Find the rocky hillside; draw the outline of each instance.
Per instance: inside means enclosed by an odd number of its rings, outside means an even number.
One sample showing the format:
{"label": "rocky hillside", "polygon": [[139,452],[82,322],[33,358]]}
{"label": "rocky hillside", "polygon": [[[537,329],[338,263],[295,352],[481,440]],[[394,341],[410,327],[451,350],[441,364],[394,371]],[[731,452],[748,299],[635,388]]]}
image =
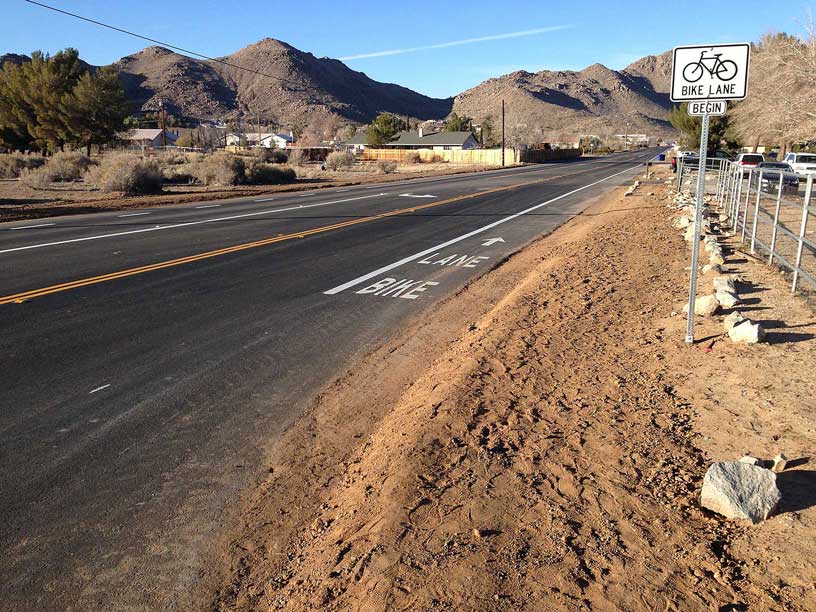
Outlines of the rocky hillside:
{"label": "rocky hillside", "polygon": [[188,118],[209,119],[241,116],[273,121],[283,125],[310,122],[316,115],[335,116],[348,122],[362,123],[370,121],[382,110],[418,118],[442,118],[450,112],[451,101],[431,98],[397,85],[378,82],[334,59],[318,58],[275,39],[265,39],[221,59],[226,63],[251,69],[254,73],[217,62],[195,60],[160,47],[151,47],[119,61],[117,65],[122,71],[128,95],[144,108],[154,108],[158,97],[165,98],[172,112]]}
{"label": "rocky hillside", "polygon": [[[669,134],[673,131],[667,121],[671,55],[647,56],[618,72],[597,63],[579,72],[569,71],[516,72],[486,81],[452,99],[435,99],[394,84],[378,82],[334,59],[316,57],[280,41],[267,38],[225,57],[223,63],[193,59],[161,47],[150,47],[116,62],[128,97],[137,109],[155,110],[161,97],[172,114],[187,120],[239,119],[276,123],[285,128],[325,121],[324,126],[341,123],[367,123],[383,110],[420,119],[443,118],[453,110],[480,120],[491,114],[498,125],[502,99],[506,100],[508,132],[517,139],[551,141],[584,133],[604,134],[624,131]],[[28,59],[24,56],[9,54],[0,58],[19,63]]]}
{"label": "rocky hillside", "polygon": [[489,115],[496,119],[501,115],[501,99],[505,100],[508,131],[525,132],[534,131],[541,140],[557,140],[562,133],[564,138],[582,134],[599,134],[624,131],[654,134],[669,134],[673,131],[667,119],[671,104],[668,94],[671,68],[671,53],[665,53],[659,56],[647,56],[620,71],[611,70],[600,64],[595,64],[581,71],[543,71],[536,73],[519,71],[485,81],[455,97],[453,110],[480,120]]}

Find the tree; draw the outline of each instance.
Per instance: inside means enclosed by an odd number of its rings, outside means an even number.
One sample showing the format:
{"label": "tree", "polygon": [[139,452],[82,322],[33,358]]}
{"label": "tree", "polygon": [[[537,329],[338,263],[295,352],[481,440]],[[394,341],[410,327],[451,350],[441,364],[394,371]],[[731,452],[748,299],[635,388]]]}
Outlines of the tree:
{"label": "tree", "polygon": [[116,139],[116,134],[124,128],[124,121],[128,113],[128,104],[115,70],[108,67],[99,69],[93,74],[86,72],[81,76],[72,90],[63,95],[60,108],[63,114],[63,121],[67,129],[66,138],[71,144],[85,147],[89,157],[92,145],[103,145]]}
{"label": "tree", "polygon": [[459,132],[472,131],[472,118],[465,116],[459,116],[454,111],[451,115],[446,124],[446,131],[451,132]]}
{"label": "tree", "polygon": [[[702,130],[702,117],[693,117],[688,115],[686,102],[681,105],[673,108],[669,115],[669,121],[682,134],[681,144],[688,148],[695,148],[699,147]],[[730,149],[738,149],[738,142],[730,126],[728,115],[720,117],[711,117],[709,121],[709,131],[707,143],[707,150],[711,152],[724,146]]]}
{"label": "tree", "polygon": [[407,129],[406,122],[397,116],[389,113],[380,113],[367,130],[366,142],[368,146],[375,147],[380,146],[391,141],[399,131]]}
{"label": "tree", "polygon": [[492,115],[488,115],[481,121],[480,132],[480,139],[482,147],[488,146],[492,146],[496,144],[494,141],[494,132],[493,119]]}

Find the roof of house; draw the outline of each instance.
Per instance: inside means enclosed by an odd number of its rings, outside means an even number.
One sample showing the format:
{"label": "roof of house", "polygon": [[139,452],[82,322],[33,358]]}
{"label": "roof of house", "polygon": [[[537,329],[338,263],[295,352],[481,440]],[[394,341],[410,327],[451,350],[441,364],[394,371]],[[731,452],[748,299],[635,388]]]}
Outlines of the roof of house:
{"label": "roof of house", "polygon": [[348,145],[363,145],[367,144],[367,131],[359,131],[350,139],[344,142],[343,144]]}
{"label": "roof of house", "polygon": [[[152,140],[161,135],[162,131],[160,128],[140,128],[138,129],[132,129],[119,135],[122,139],[131,140]],[[172,138],[176,138],[171,132],[166,132],[167,137]]]}
{"label": "roof of house", "polygon": [[384,146],[463,146],[467,140],[473,136],[471,132],[450,132],[446,131],[420,136],[418,132],[412,132],[402,131],[397,134],[397,138]]}

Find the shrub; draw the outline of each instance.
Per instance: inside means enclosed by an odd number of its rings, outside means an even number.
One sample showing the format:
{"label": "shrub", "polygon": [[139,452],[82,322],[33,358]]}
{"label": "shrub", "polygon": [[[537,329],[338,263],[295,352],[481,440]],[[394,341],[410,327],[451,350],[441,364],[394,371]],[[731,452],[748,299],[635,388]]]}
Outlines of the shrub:
{"label": "shrub", "polygon": [[192,166],[192,173],[198,181],[205,185],[237,185],[245,180],[245,161],[241,157],[227,153],[218,153],[203,158]]}
{"label": "shrub", "polygon": [[42,188],[53,182],[66,182],[78,180],[93,163],[90,158],[78,152],[61,152],[53,155],[44,165],[34,170],[23,173],[23,182],[32,187]]}
{"label": "shrub", "polygon": [[302,165],[304,161],[304,155],[302,149],[292,149],[288,151],[288,162],[290,166],[297,167]]}
{"label": "shrub", "polygon": [[283,150],[270,148],[261,147],[261,148],[256,149],[255,157],[259,160],[268,163],[277,163],[279,164],[286,163],[288,158],[286,153]]}
{"label": "shrub", "polygon": [[325,162],[326,168],[333,171],[350,168],[353,164],[354,158],[349,152],[335,151],[328,155]]}
{"label": "shrub", "polygon": [[422,162],[421,155],[417,152],[409,152],[405,159],[405,164],[418,164]]}
{"label": "shrub", "polygon": [[153,159],[143,159],[138,155],[126,153],[105,156],[99,165],[90,169],[86,176],[86,181],[93,184],[103,191],[120,191],[130,195],[136,195],[160,193],[162,186],[162,173],[157,160]]}
{"label": "shrub", "polygon": [[395,161],[391,161],[382,159],[377,161],[376,165],[377,171],[383,174],[387,174],[395,172],[397,167],[397,163]]}
{"label": "shrub", "polygon": [[0,178],[12,179],[20,177],[24,170],[33,170],[45,164],[45,158],[39,155],[28,155],[16,153],[0,154]]}
{"label": "shrub", "polygon": [[283,167],[257,161],[253,161],[246,167],[245,171],[246,183],[256,185],[270,185],[288,183],[294,182],[297,178],[294,169]]}
{"label": "shrub", "polygon": [[192,184],[196,179],[193,173],[193,164],[185,163],[162,168],[163,182],[175,184]]}

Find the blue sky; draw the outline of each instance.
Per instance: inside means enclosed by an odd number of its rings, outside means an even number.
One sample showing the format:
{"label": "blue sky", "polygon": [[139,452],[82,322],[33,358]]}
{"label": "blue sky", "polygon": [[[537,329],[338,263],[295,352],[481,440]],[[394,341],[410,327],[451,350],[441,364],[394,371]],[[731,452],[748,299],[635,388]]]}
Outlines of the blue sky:
{"label": "blue sky", "polygon": [[[617,70],[645,55],[659,53],[681,44],[753,41],[766,31],[800,32],[809,2],[771,2],[754,0],[707,2],[652,0],[512,1],[429,2],[414,0],[406,2],[309,0],[299,2],[274,0],[231,2],[220,0],[144,0],[42,0],[49,4],[209,55],[223,56],[264,37],[278,38],[317,56],[345,57],[444,44],[461,40],[517,34],[511,37],[347,60],[346,64],[378,80],[397,83],[438,98],[453,95],[486,79],[516,70],[581,69],[597,61]],[[0,52],[30,53],[34,48],[52,52],[68,46],[77,47],[85,61],[102,65],[144,48],[149,43],[66,17],[19,0],[4,0],[4,18],[0,24]]]}

